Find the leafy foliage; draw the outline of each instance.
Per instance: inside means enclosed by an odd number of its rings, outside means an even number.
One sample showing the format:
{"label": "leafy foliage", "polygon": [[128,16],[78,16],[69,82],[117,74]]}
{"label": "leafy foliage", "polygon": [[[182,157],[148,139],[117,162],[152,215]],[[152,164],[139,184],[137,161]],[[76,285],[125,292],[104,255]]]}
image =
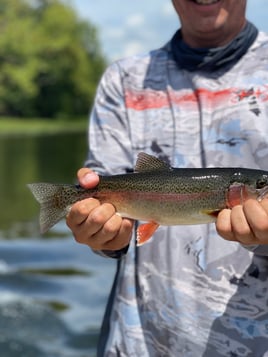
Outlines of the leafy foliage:
{"label": "leafy foliage", "polygon": [[87,113],[92,102],[98,80],[106,64],[99,45],[96,28],[89,23],[79,19],[73,8],[69,5],[59,0],[0,0],[0,115],[6,115],[26,117],[32,116],[51,117],[82,115]]}

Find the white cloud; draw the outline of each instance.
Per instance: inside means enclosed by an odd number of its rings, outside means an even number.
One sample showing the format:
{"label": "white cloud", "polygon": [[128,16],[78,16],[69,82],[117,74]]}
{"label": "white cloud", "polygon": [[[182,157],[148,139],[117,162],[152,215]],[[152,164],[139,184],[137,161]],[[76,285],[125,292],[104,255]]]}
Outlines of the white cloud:
{"label": "white cloud", "polygon": [[[124,56],[142,52],[158,47],[162,45],[169,40],[179,25],[178,17],[173,7],[171,0],[138,0],[129,2],[120,0],[64,0],[71,2],[76,10],[79,12],[80,16],[96,24],[99,30],[101,43],[104,52],[110,61]],[[248,0],[248,18],[255,23],[258,28],[268,32],[268,23],[267,19],[268,7],[268,0]]]}
{"label": "white cloud", "polygon": [[126,25],[129,27],[145,26],[145,18],[143,14],[137,14],[139,13],[135,14],[134,14],[128,17],[126,21]]}
{"label": "white cloud", "polygon": [[128,43],[124,46],[124,50],[123,55],[125,57],[135,55],[135,54],[143,52],[144,48],[141,42],[135,41],[133,41]]}
{"label": "white cloud", "polygon": [[105,35],[105,37],[116,40],[122,39],[124,36],[125,30],[121,28],[114,27],[110,27],[106,29],[101,32]]}
{"label": "white cloud", "polygon": [[165,16],[174,16],[174,8],[172,4],[170,3],[172,2],[168,2],[164,4],[162,8],[162,11]]}

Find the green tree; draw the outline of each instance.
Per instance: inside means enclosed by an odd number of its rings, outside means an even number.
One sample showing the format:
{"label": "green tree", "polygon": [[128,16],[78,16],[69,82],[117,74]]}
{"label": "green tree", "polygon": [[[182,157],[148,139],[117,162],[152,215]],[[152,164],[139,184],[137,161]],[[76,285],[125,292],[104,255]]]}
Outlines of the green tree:
{"label": "green tree", "polygon": [[78,18],[77,14],[71,6],[58,0],[0,0],[0,27],[1,31],[0,42],[0,115],[38,116],[49,117],[81,115],[87,113],[89,108],[92,103],[97,83],[106,63],[101,51],[97,35],[97,30],[93,25]]}

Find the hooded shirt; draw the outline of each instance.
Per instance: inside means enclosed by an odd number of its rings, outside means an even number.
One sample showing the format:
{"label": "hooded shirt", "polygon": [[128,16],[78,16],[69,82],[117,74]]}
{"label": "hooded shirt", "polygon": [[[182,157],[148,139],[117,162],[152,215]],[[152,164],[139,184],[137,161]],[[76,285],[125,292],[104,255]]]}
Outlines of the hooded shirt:
{"label": "hooded shirt", "polygon": [[[99,343],[98,356],[113,357],[118,356],[169,357],[216,357],[221,356],[268,357],[268,246],[243,247],[240,243],[227,241],[218,236],[213,223],[189,226],[161,226],[149,242],[140,247],[136,246],[134,233],[128,249],[117,253],[103,252],[118,259],[118,267],[105,314]],[[161,158],[174,167],[186,168],[197,167],[243,167],[268,170],[268,36],[260,32],[256,39],[243,56],[230,67],[223,66],[214,71],[190,70],[180,67],[174,57],[170,42],[163,47],[145,54],[119,60],[108,67],[100,82],[90,120],[89,144],[90,148],[86,165],[101,174],[108,175],[132,171],[139,152],[143,151]]]}

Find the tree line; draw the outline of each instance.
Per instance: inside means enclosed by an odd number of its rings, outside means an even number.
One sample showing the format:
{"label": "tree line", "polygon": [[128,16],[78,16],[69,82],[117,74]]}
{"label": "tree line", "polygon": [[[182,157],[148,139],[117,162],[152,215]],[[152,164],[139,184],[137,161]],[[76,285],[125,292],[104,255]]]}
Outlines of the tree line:
{"label": "tree line", "polygon": [[69,4],[59,0],[0,0],[0,116],[33,117],[43,117],[50,118],[79,116],[87,113],[92,103],[97,83],[106,65],[100,46],[97,29],[94,25],[79,18],[75,11]]}

